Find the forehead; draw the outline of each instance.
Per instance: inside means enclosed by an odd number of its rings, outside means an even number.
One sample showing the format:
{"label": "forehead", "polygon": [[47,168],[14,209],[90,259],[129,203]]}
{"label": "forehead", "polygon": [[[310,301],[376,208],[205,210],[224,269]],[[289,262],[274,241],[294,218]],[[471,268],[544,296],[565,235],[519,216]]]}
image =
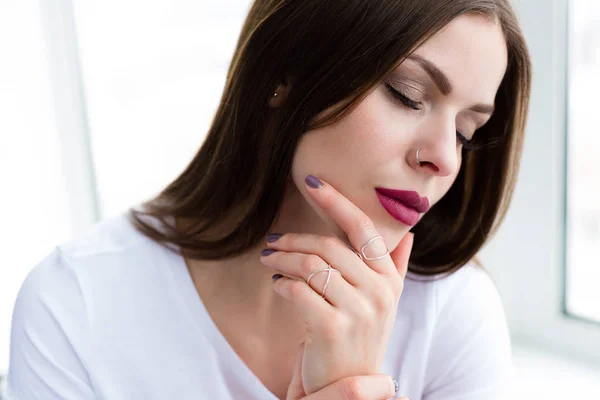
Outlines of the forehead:
{"label": "forehead", "polygon": [[507,48],[503,32],[499,24],[481,16],[465,15],[457,18],[418,48],[414,53],[428,60],[437,66],[448,78],[457,94],[467,96],[474,101],[486,101],[492,103],[506,70],[507,64]]}

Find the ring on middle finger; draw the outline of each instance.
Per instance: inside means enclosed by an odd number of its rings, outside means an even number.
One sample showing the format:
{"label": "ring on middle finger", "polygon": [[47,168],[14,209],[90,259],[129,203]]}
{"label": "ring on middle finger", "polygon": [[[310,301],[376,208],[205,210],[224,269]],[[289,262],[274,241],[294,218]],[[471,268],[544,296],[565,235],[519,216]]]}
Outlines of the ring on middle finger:
{"label": "ring on middle finger", "polygon": [[311,278],[316,274],[322,272],[328,272],[327,276],[326,281],[323,288],[321,296],[324,299],[330,280],[332,270],[333,271],[337,272],[340,276],[341,277],[342,276],[340,271],[334,268],[333,269],[329,263],[327,268],[320,269],[314,272],[309,275],[306,281],[307,285],[310,287],[309,283]]}

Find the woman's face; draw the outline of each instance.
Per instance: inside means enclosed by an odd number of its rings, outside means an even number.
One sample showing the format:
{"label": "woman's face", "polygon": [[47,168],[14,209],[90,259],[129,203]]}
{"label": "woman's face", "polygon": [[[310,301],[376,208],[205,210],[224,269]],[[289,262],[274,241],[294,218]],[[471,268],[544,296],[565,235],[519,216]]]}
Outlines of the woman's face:
{"label": "woman's face", "polygon": [[[333,226],[331,219],[313,204],[306,193],[304,178],[310,173],[328,182],[360,208],[371,218],[391,249],[395,247],[401,238],[425,214],[389,200],[381,189],[392,189],[418,192],[423,204],[432,206],[442,198],[452,185],[460,169],[463,141],[472,138],[475,131],[489,120],[495,96],[507,67],[507,51],[504,37],[499,25],[477,16],[460,16],[436,35],[426,42],[379,84],[351,113],[335,124],[307,132],[300,141],[293,161],[292,178],[298,190],[324,220]],[[416,153],[418,148],[421,165],[417,164]]]}

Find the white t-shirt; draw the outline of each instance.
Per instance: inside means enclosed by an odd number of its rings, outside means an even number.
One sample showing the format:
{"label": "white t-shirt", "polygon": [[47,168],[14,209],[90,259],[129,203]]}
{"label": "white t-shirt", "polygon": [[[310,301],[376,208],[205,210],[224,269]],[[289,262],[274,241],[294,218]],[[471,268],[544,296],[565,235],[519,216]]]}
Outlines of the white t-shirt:
{"label": "white t-shirt", "polygon": [[[138,233],[122,214],[98,224],[76,240],[58,247],[29,273],[18,294],[13,313],[8,380],[8,395],[10,400],[81,400],[94,399],[121,400],[276,399],[243,362],[218,330],[203,305],[182,258]],[[414,400],[506,400],[505,390],[513,378],[510,344],[504,311],[497,291],[486,272],[470,264],[450,276],[432,281],[414,281],[422,278],[409,274],[399,304],[397,318],[381,372],[396,377],[400,386],[400,394]]]}

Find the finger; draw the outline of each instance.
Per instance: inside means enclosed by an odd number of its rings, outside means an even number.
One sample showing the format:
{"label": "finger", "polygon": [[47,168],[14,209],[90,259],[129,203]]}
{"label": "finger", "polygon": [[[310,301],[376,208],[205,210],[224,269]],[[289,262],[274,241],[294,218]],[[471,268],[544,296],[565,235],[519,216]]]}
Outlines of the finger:
{"label": "finger", "polygon": [[[375,271],[382,274],[396,274],[396,269],[388,253],[386,244],[379,234],[370,218],[354,204],[330,185],[317,179],[313,176],[309,175],[306,179],[309,194],[314,202],[327,213],[346,234],[352,246],[363,255],[365,264]],[[321,186],[317,187],[317,180]]]}
{"label": "finger", "polygon": [[397,247],[392,252],[390,255],[393,261],[396,266],[398,272],[404,281],[406,276],[411,252],[414,241],[414,233],[408,232],[402,239]]}
{"label": "finger", "polygon": [[[353,286],[357,287],[366,284],[375,278],[376,274],[372,269],[365,265],[361,258],[345,243],[341,239],[331,236],[322,236],[311,234],[287,233],[280,236],[275,240],[267,241],[267,246],[271,249],[280,251],[293,252],[308,254],[314,254],[322,258],[325,263],[330,265],[339,270],[346,281]],[[272,238],[277,236],[273,235]]]}
{"label": "finger", "polygon": [[286,276],[299,279],[305,282],[313,291],[322,296],[331,304],[336,307],[342,307],[354,304],[360,300],[357,289],[345,280],[343,274],[334,270],[328,271],[329,265],[320,257],[313,254],[291,253],[283,251],[276,251],[273,253],[263,252],[261,258],[261,262],[266,266],[274,271],[279,271]]}
{"label": "finger", "polygon": [[302,377],[302,363],[305,345],[306,344],[302,343],[299,348],[292,377],[288,390],[286,397],[286,400],[300,400],[306,396],[303,386]]}
{"label": "finger", "polygon": [[343,379],[305,397],[303,400],[347,399],[384,400],[394,397],[396,394],[396,384],[392,378],[388,375],[369,375],[365,376],[357,376]]}
{"label": "finger", "polygon": [[284,276],[273,282],[273,289],[284,298],[292,303],[303,320],[314,326],[322,325],[323,321],[331,319],[336,309],[329,303],[321,298],[321,296],[308,286],[304,281],[292,279]]}

